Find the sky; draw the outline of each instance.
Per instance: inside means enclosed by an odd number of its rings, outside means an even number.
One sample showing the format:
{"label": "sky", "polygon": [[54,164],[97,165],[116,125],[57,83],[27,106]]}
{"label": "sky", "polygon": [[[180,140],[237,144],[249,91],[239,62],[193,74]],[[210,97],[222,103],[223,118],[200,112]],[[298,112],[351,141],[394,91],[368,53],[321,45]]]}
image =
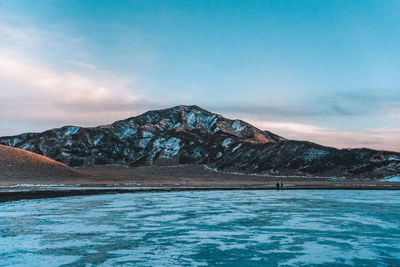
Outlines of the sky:
{"label": "sky", "polygon": [[400,151],[400,0],[394,0],[278,1],[273,0],[255,1],[249,0],[189,1],[88,1],[69,0],[51,1],[0,0],[0,136],[42,131],[66,125],[95,126],[138,115],[148,110],[166,108],[182,104],[195,104],[229,118],[245,120],[264,130],[268,130],[291,139],[306,140],[336,147],[362,147]]}

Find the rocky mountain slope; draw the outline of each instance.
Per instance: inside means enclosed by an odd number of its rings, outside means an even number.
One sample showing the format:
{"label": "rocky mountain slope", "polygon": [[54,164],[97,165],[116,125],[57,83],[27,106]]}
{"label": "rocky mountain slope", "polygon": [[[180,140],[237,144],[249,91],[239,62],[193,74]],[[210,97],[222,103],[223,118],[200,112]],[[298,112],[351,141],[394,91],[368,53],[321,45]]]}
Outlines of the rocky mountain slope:
{"label": "rocky mountain slope", "polygon": [[279,142],[261,144],[245,143],[234,152],[229,154],[212,164],[212,167],[221,170],[246,173],[261,173],[273,176],[291,176],[289,175],[304,176],[345,177],[380,178],[396,175],[400,174],[400,153],[385,151],[378,151],[364,148],[360,149],[337,149],[303,141],[283,140]]}
{"label": "rocky mountain slope", "polygon": [[363,149],[341,150],[317,145],[309,142],[291,141],[267,131],[262,131],[242,120],[231,120],[203,109],[197,106],[178,106],[172,108],[147,112],[139,116],[116,122],[112,124],[89,128],[70,126],[49,130],[42,133],[27,133],[15,136],[0,137],[0,144],[26,149],[72,166],[117,164],[131,166],[185,164],[207,164],[219,170],[224,170],[253,173],[265,173],[273,175],[326,175],[378,177],[394,173],[400,173],[400,153],[386,152]]}

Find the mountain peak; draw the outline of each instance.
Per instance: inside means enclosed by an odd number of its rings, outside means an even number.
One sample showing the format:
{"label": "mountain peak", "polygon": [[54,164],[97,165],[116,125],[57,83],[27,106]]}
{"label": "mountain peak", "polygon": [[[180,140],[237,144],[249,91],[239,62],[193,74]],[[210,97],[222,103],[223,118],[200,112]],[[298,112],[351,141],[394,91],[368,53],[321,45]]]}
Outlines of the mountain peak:
{"label": "mountain peak", "polygon": [[134,128],[137,127],[146,127],[148,130],[157,132],[173,128],[192,131],[194,129],[207,132],[210,134],[214,134],[223,133],[251,141],[264,143],[267,142],[276,142],[285,139],[266,131],[263,131],[239,119],[235,120],[227,119],[220,115],[204,109],[196,105],[180,105],[171,108],[148,111],[138,116],[119,121],[112,124],[113,127],[122,126],[127,124]]}
{"label": "mountain peak", "polygon": [[153,110],[148,111],[142,114],[142,115],[151,114],[160,114],[165,116],[166,115],[173,113],[182,113],[180,114],[188,113],[194,111],[195,111],[208,115],[213,114],[215,114],[211,112],[205,109],[204,109],[197,105],[180,105],[176,106],[163,109]]}

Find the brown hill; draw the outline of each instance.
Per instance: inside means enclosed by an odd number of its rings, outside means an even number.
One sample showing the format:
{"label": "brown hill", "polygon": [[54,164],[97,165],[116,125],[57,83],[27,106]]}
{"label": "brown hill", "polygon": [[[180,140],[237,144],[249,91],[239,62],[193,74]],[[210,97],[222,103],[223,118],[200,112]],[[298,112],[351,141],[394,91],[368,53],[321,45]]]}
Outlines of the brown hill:
{"label": "brown hill", "polygon": [[80,176],[80,174],[74,169],[56,161],[40,155],[21,149],[0,145],[0,184],[9,183],[11,180],[18,179],[18,182],[29,183],[37,183],[41,181],[48,180],[48,178],[53,178],[60,181],[60,178],[71,178]]}

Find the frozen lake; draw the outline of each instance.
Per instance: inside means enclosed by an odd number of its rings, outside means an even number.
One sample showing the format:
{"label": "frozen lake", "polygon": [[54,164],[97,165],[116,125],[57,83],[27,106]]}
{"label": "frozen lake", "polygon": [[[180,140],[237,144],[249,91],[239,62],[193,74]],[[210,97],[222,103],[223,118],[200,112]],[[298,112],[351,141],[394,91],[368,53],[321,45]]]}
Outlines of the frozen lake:
{"label": "frozen lake", "polygon": [[74,266],[141,266],[212,265],[245,266],[270,265],[293,266],[326,264],[368,266],[400,266],[400,191],[305,191],[218,191],[103,195],[20,201],[0,204],[0,265],[39,266],[56,266],[66,264]]}

